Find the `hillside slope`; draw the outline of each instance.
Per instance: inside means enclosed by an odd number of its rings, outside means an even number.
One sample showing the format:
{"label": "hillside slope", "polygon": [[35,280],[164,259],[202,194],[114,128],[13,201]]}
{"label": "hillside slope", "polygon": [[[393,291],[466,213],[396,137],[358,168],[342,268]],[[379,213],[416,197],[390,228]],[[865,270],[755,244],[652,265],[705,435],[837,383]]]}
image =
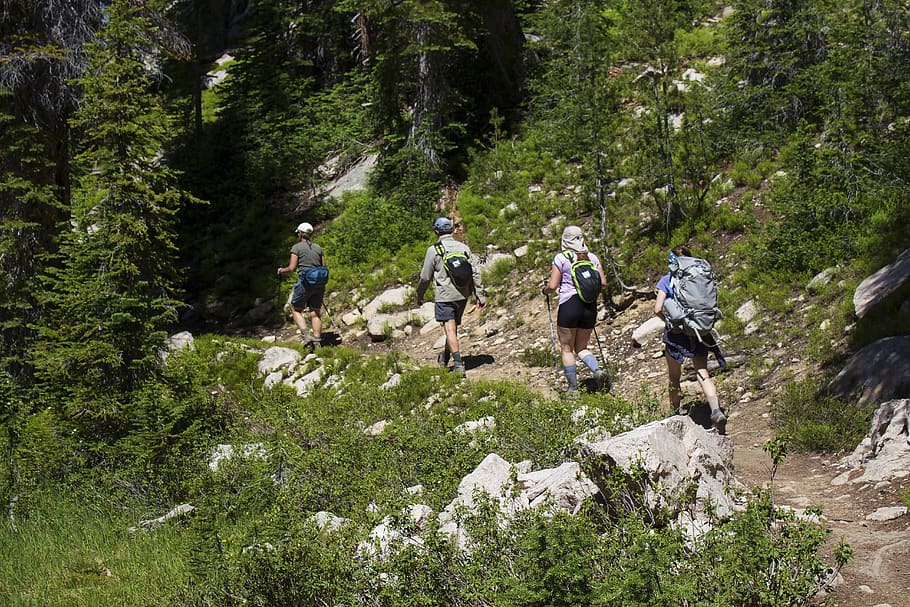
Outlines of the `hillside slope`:
{"label": "hillside slope", "polygon": [[[729,338],[724,341],[725,356],[740,363],[716,377],[722,405],[730,419],[726,430],[734,441],[734,466],[739,479],[750,489],[772,484],[777,504],[798,509],[819,508],[831,533],[829,546],[832,550],[842,539],[854,549],[854,559],[845,569],[833,600],[841,607],[905,606],[910,586],[910,543],[907,516],[884,522],[866,520],[866,516],[881,506],[900,506],[899,488],[892,483],[878,486],[833,485],[831,481],[843,471],[835,466],[841,455],[790,452],[772,478],[771,458],[762,448],[773,436],[771,405],[788,383],[817,375],[819,364],[806,358],[812,301],[806,298],[791,314],[771,316],[747,342],[760,345],[745,349]],[[546,299],[536,293],[535,284],[544,277],[544,270],[530,275],[513,270],[501,283],[490,288],[506,290],[506,307],[488,306],[482,313],[470,304],[459,334],[469,381],[497,380],[517,382],[550,397],[558,397],[565,387],[557,381],[550,324],[556,317],[555,300],[549,312]],[[624,310],[610,312],[596,327],[600,348],[592,341],[592,349],[598,358],[604,357],[613,377],[613,394],[634,401],[648,403],[666,412],[666,371],[659,334],[652,334],[640,348],[632,343],[632,332],[652,316],[653,299],[639,292]],[[366,352],[395,350],[424,365],[435,365],[442,331],[432,322],[409,336],[374,343],[354,329],[342,329],[342,342],[348,345],[359,344]],[[698,422],[705,416],[694,381],[684,382],[684,406]],[[527,352],[547,353],[548,366],[529,366]],[[284,324],[279,333],[279,339],[294,339],[293,324]],[[340,324],[343,311],[334,309],[334,320]],[[581,382],[591,379],[586,371],[581,371]],[[594,395],[585,398],[600,399],[608,396]]]}

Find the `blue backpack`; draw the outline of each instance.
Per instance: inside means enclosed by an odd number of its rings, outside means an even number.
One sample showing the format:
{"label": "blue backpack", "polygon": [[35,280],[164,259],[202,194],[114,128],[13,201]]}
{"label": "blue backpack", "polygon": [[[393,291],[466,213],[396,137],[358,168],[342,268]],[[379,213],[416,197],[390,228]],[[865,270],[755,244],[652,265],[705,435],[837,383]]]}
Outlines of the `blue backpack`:
{"label": "blue backpack", "polygon": [[305,268],[300,270],[298,276],[299,281],[307,288],[324,286],[328,283],[329,272],[328,268],[324,266],[317,266],[315,267]]}

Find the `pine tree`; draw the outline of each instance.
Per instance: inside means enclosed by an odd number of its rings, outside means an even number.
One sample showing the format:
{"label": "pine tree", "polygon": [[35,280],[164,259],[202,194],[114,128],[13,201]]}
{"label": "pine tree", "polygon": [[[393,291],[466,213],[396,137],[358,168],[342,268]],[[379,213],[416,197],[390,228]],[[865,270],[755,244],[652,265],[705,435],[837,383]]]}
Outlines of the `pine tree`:
{"label": "pine tree", "polygon": [[155,371],[167,324],[175,319],[175,288],[173,216],[186,197],[182,192],[169,188],[174,176],[162,160],[162,149],[168,137],[168,119],[156,100],[148,67],[155,55],[149,43],[152,26],[127,0],[116,0],[105,10],[106,21],[97,39],[86,47],[89,69],[78,82],[85,94],[72,124],[79,136],[74,163],[81,175],[73,194],[71,229],[65,230],[59,266],[48,271],[46,306],[50,312],[40,327],[41,340],[35,356],[36,369],[45,386],[61,397],[62,414],[78,419],[82,428],[100,437],[117,435],[129,421],[122,414],[122,399]]}

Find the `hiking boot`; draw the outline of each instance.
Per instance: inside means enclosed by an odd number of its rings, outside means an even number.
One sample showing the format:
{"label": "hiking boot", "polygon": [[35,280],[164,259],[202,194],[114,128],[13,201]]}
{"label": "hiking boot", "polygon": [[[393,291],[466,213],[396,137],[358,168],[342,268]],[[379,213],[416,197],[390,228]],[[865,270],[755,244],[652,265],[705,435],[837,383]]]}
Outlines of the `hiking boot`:
{"label": "hiking boot", "polygon": [[452,372],[461,375],[465,375],[466,373],[465,365],[463,361],[456,361],[453,365]]}
{"label": "hiking boot", "polygon": [[609,375],[605,369],[599,369],[594,372],[594,376],[596,383],[598,392],[609,392],[611,388],[611,381]]}
{"label": "hiking boot", "polygon": [[565,397],[567,400],[574,401],[578,400],[579,396],[579,392],[577,388],[569,387],[565,393]]}
{"label": "hiking boot", "polygon": [[318,338],[309,334],[301,334],[301,341],[303,345],[316,349],[321,348],[321,338]]}
{"label": "hiking boot", "polygon": [[712,411],[710,418],[712,423],[720,435],[726,435],[726,430],[725,432],[726,427],[727,419],[723,412],[719,409]]}
{"label": "hiking boot", "polygon": [[449,362],[447,354],[449,354],[445,351],[438,353],[437,362],[439,366],[443,367],[447,367]]}

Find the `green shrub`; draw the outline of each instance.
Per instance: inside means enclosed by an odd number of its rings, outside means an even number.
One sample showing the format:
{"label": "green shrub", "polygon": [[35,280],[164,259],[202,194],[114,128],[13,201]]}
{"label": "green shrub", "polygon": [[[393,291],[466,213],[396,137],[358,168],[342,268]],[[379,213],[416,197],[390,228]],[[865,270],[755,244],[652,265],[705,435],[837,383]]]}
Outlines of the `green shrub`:
{"label": "green shrub", "polygon": [[862,408],[847,404],[823,395],[819,380],[790,381],[780,397],[772,406],[773,425],[778,435],[784,438],[792,448],[805,451],[815,451],[838,452],[855,448],[867,433],[873,408],[869,407]]}
{"label": "green shrub", "polygon": [[521,363],[531,367],[546,367],[554,365],[555,355],[552,349],[533,347],[528,347],[523,350],[520,356]]}

